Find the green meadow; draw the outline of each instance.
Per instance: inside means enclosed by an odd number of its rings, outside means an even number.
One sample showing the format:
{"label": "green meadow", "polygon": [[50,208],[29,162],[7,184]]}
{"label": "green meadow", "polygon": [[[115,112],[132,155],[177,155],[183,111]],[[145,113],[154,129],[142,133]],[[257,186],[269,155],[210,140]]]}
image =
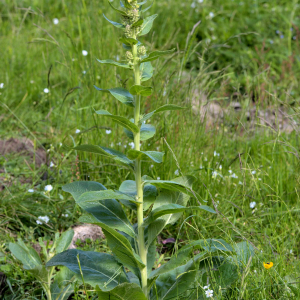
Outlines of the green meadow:
{"label": "green meadow", "polygon": [[[174,225],[167,226],[161,233],[158,240],[155,267],[169,260],[170,255],[194,239],[222,239],[232,246],[246,240],[256,251],[245,263],[243,269],[235,279],[221,284],[212,299],[266,300],[277,299],[300,299],[300,221],[300,188],[299,108],[300,90],[300,8],[298,0],[240,0],[156,0],[144,16],[158,14],[151,32],[141,38],[148,50],[165,50],[176,48],[174,53],[153,62],[154,74],[151,80],[153,94],[143,99],[142,111],[148,113],[165,104],[179,105],[187,109],[154,115],[152,121],[157,131],[152,139],[142,142],[142,151],[152,150],[165,152],[164,164],[144,163],[142,172],[155,179],[168,180],[183,175],[194,175],[197,180],[193,187],[201,198],[188,201],[190,206],[204,204],[214,208],[218,214],[187,210]],[[121,127],[96,115],[94,111],[103,109],[117,115],[131,116],[132,110],[123,106],[108,94],[97,91],[93,85],[106,89],[117,86],[128,87],[133,84],[133,77],[126,70],[100,64],[96,59],[113,59],[121,62],[125,61],[125,51],[119,43],[120,31],[104,19],[103,14],[111,20],[118,20],[118,16],[104,0],[1,0],[0,5],[0,244],[0,298],[5,300],[22,299],[47,299],[40,285],[34,278],[10,252],[9,243],[22,239],[26,245],[34,245],[48,241],[49,246],[56,232],[63,232],[78,224],[82,211],[69,194],[62,191],[62,186],[76,180],[97,181],[114,190],[125,180],[135,180],[130,170],[96,154],[73,151],[72,147],[83,144],[97,144],[125,152],[133,146]],[[105,239],[97,240],[89,239],[84,242],[76,241],[78,249],[109,252]],[[78,281],[75,292],[68,299],[98,299],[92,292],[89,298],[84,294],[82,284]],[[270,270],[263,267],[266,262],[274,263]],[[190,300],[207,299],[193,295]],[[136,222],[135,215],[130,213],[130,221]]]}

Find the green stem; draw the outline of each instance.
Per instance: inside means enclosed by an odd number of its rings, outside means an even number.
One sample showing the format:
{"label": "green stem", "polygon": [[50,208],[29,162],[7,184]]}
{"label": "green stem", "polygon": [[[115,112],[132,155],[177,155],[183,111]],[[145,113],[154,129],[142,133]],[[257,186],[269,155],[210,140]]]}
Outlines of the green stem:
{"label": "green stem", "polygon": [[[145,245],[144,233],[143,222],[144,215],[143,214],[143,191],[141,169],[141,160],[136,158],[135,163],[135,177],[137,192],[137,200],[142,203],[137,205],[138,234],[138,242],[139,254],[141,259],[145,266],[141,271],[141,275],[142,287],[144,293],[148,298],[147,283],[147,251]],[[141,85],[140,74],[140,66],[139,59],[137,51],[137,44],[132,47],[134,73],[135,81],[135,85]],[[140,96],[137,95],[135,98],[135,103],[134,118],[135,124],[139,126],[140,114]],[[140,150],[140,131],[134,135],[134,140],[135,150]]]}

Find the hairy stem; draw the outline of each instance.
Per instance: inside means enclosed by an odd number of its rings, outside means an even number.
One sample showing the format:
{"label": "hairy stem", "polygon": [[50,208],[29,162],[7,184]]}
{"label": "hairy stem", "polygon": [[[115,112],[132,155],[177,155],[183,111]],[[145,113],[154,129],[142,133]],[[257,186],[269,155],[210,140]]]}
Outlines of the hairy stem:
{"label": "hairy stem", "polygon": [[[141,271],[142,288],[145,295],[148,296],[147,293],[147,251],[145,245],[144,235],[143,220],[144,217],[143,212],[143,190],[141,174],[141,160],[136,158],[135,163],[135,176],[137,191],[137,200],[142,203],[137,205],[138,234],[138,242],[139,254],[141,259],[145,266]],[[141,85],[140,74],[140,65],[137,50],[137,44],[132,47],[133,60],[134,64],[134,69],[135,85]],[[135,105],[134,118],[135,124],[139,126],[140,114],[140,96],[137,95],[135,98]],[[140,150],[140,131],[134,135],[134,140],[135,150]]]}

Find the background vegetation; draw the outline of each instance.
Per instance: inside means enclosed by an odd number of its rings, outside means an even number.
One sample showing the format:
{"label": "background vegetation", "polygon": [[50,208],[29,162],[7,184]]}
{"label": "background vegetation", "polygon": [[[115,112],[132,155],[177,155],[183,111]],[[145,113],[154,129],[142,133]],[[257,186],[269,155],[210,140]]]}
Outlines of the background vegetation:
{"label": "background vegetation", "polygon": [[[217,216],[203,213],[183,216],[176,226],[172,226],[163,232],[161,239],[175,238],[180,247],[194,237],[203,238],[221,238],[233,244],[244,239],[250,240],[257,249],[245,277],[239,278],[232,288],[228,299],[297,299],[286,288],[285,282],[292,283],[296,290],[300,283],[299,260],[299,146],[297,126],[299,122],[300,21],[298,1],[226,0],[181,1],[177,0],[156,0],[147,14],[159,13],[152,34],[143,38],[149,49],[179,49],[173,57],[155,62],[154,92],[144,103],[146,113],[168,102],[189,107],[185,112],[172,113],[166,118],[161,115],[155,117],[157,130],[155,137],[142,145],[143,150],[158,148],[166,152],[166,162],[163,167],[144,164],[144,173],[167,180],[179,173],[196,175],[198,183],[193,187],[210,206],[213,200],[222,214]],[[105,1],[68,0],[1,0],[0,5],[0,43],[1,47],[0,90],[0,140],[23,137],[33,141],[35,149],[44,148],[47,154],[46,164],[39,166],[20,153],[0,155],[1,185],[6,185],[0,195],[0,270],[8,276],[2,294],[8,299],[42,299],[40,288],[9,253],[7,244],[21,237],[27,243],[35,243],[39,236],[51,241],[55,232],[65,230],[76,222],[81,212],[72,199],[61,190],[61,186],[75,179],[99,181],[112,189],[126,179],[132,179],[129,171],[125,168],[120,171],[109,161],[96,156],[70,152],[66,146],[87,142],[109,146],[113,144],[119,149],[130,148],[130,142],[120,129],[112,123],[109,127],[103,126],[104,122],[93,113],[93,109],[104,109],[117,114],[127,114],[126,109],[107,96],[96,91],[92,85],[107,88],[123,85],[132,80],[126,72],[113,67],[109,70],[96,62],[96,58],[124,60],[124,51],[116,40],[119,34],[102,16],[103,12],[114,21],[116,17]],[[200,107],[208,102],[220,105],[227,113],[214,119],[208,127],[196,110],[191,108],[198,102]],[[262,124],[259,112],[267,110],[278,120],[272,129]],[[296,129],[290,133],[282,131],[279,111],[284,112],[286,121]],[[173,249],[173,243],[158,248],[158,257],[164,260]],[[49,216],[49,222],[37,225],[38,216]],[[263,269],[263,261],[273,261],[274,267],[269,270]],[[239,102],[241,108],[238,113],[229,108]],[[105,240],[104,245],[97,242],[85,247],[105,247]],[[53,191],[44,192],[45,185],[53,185]],[[254,120],[248,122],[250,109],[254,114]],[[175,154],[174,158],[163,138],[167,141]],[[110,174],[114,174],[114,181],[107,181]],[[190,34],[198,20],[201,24]]]}

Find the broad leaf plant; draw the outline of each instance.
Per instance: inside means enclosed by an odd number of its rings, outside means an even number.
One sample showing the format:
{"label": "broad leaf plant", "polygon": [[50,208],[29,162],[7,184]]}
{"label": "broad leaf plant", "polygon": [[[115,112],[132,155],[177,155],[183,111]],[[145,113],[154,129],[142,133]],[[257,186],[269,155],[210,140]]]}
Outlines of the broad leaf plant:
{"label": "broad leaf plant", "polygon": [[[109,0],[110,7],[120,15],[120,23],[110,20],[104,15],[105,19],[124,33],[119,40],[126,51],[126,64],[109,59],[97,61],[102,64],[124,68],[133,73],[134,83],[128,90],[123,87],[117,87],[106,89],[94,86],[100,93],[107,93],[123,104],[131,108],[132,114],[129,118],[112,114],[104,109],[95,112],[103,119],[108,118],[123,127],[128,138],[133,140],[135,148],[123,153],[101,145],[79,144],[74,150],[104,155],[129,168],[136,179],[123,181],[118,190],[107,189],[102,183],[91,181],[81,181],[69,183],[63,187],[64,191],[70,193],[78,204],[86,213],[79,219],[85,223],[97,224],[102,228],[112,254],[70,249],[58,253],[45,264],[52,272],[45,274],[48,284],[44,289],[51,300],[50,283],[53,267],[68,268],[84,285],[88,284],[94,288],[100,300],[133,300],[162,300],[186,298],[191,299],[204,299],[204,291],[202,286],[208,283],[211,277],[208,261],[213,259],[214,268],[218,271],[217,287],[222,286],[224,291],[237,278],[238,270],[247,263],[253,249],[249,253],[249,247],[243,242],[236,245],[235,249],[221,239],[212,239],[192,241],[177,251],[168,262],[153,270],[156,257],[156,245],[157,237],[166,225],[175,223],[185,210],[195,211],[200,210],[216,213],[213,209],[205,205],[186,207],[190,197],[198,197],[192,188],[195,178],[191,176],[183,176],[170,180],[156,180],[142,173],[142,161],[151,161],[159,164],[163,162],[164,153],[156,151],[142,151],[140,141],[145,141],[155,135],[155,127],[148,122],[156,114],[184,108],[171,104],[165,105],[147,114],[141,114],[142,99],[152,94],[153,88],[145,83],[154,76],[151,62],[163,56],[174,53],[175,49],[166,51],[154,51],[149,53],[139,38],[149,33],[157,14],[144,18],[144,14],[151,6],[144,8],[148,1],[125,0],[120,2],[120,8],[116,8]],[[127,216],[123,206],[135,211],[137,223],[132,225]],[[10,245],[12,252],[16,253],[16,248],[21,246]],[[232,259],[231,253],[237,253],[237,259]],[[222,273],[226,274],[224,282],[220,280]],[[225,258],[219,255],[220,252],[227,253]],[[63,297],[56,299],[68,299]]]}

